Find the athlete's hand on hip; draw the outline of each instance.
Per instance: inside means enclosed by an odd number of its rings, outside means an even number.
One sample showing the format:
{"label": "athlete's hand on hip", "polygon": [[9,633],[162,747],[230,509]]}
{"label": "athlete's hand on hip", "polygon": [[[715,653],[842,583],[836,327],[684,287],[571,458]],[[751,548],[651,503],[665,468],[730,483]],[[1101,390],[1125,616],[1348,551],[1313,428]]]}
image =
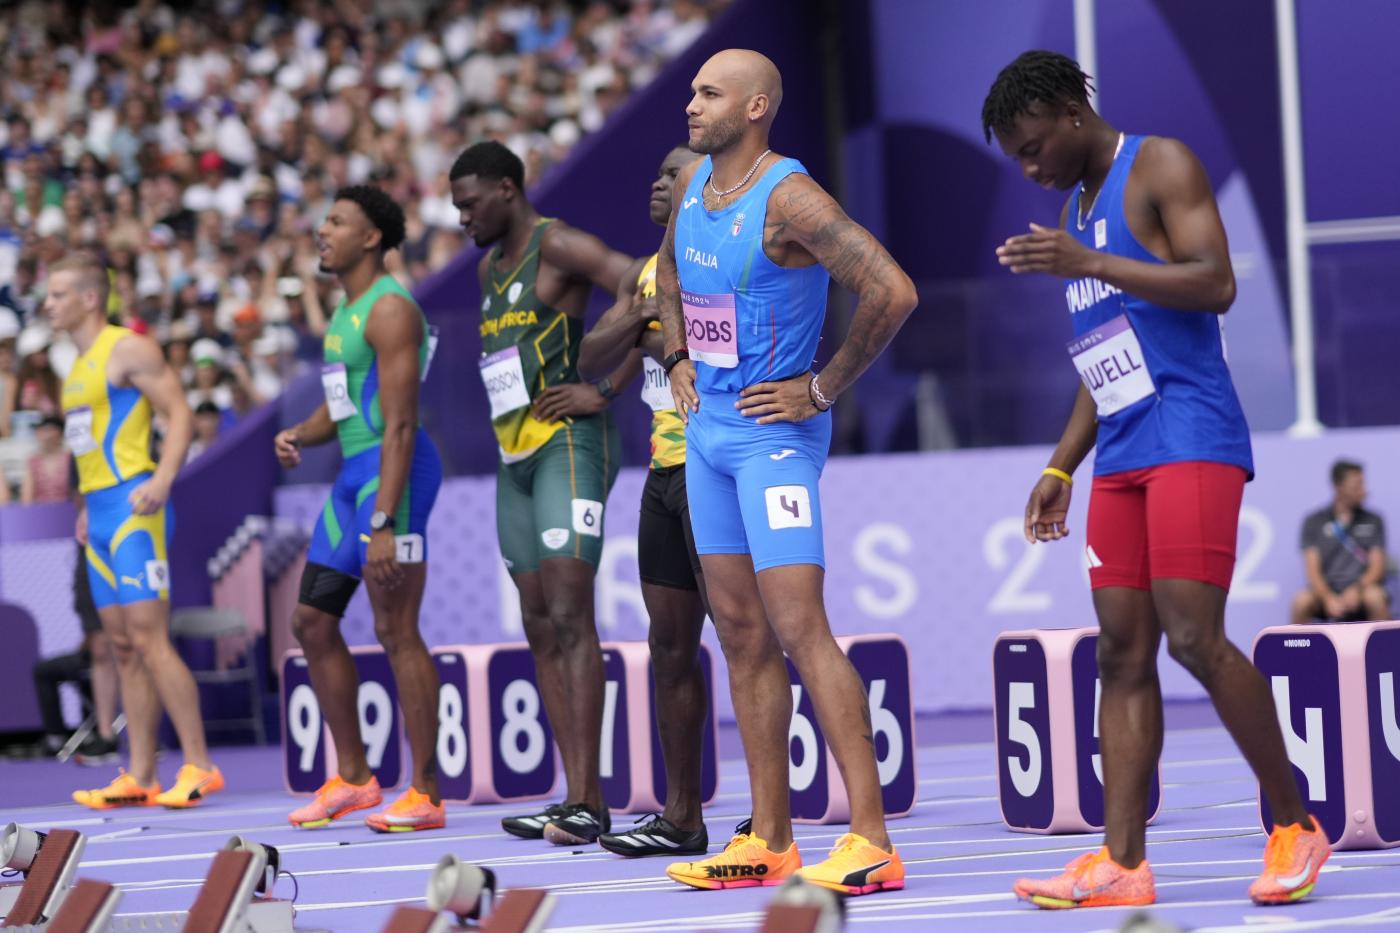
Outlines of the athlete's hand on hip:
{"label": "athlete's hand on hip", "polygon": [[533,414],[537,420],[547,423],[557,421],[566,416],[583,416],[595,414],[605,409],[609,403],[592,383],[566,383],[549,387],[538,395],[533,404]]}
{"label": "athlete's hand on hip", "polygon": [[1025,512],[1024,532],[1027,540],[1033,544],[1039,541],[1052,541],[1066,537],[1070,534],[1066,521],[1071,498],[1071,486],[1059,478],[1048,474],[1040,477],[1030,493]]}
{"label": "athlete's hand on hip", "polygon": [[814,404],[809,387],[813,376],[810,371],[786,380],[759,383],[742,389],[735,405],[745,418],[754,418],[759,425],[777,422],[801,422],[823,412]]}
{"label": "athlete's hand on hip", "polygon": [[89,522],[87,509],[85,505],[79,508],[75,524],[75,540],[81,546],[86,547],[88,544],[88,528]]}
{"label": "athlete's hand on hip", "polygon": [[1067,278],[1078,278],[1093,275],[1100,254],[1086,247],[1063,229],[1045,227],[1031,223],[1031,233],[1010,237],[996,251],[1000,264],[1009,267],[1014,274],[1033,273],[1045,273]]}
{"label": "athlete's hand on hip", "polygon": [[169,484],[159,480],[151,478],[134,488],[129,496],[129,501],[135,514],[140,515],[151,515],[158,511],[167,501],[170,491]]}
{"label": "athlete's hand on hip", "polygon": [[372,533],[367,549],[364,570],[366,579],[384,589],[394,589],[402,582],[403,570],[397,559],[395,537],[392,529],[385,528]]}
{"label": "athlete's hand on hip", "polygon": [[300,440],[294,429],[280,431],[274,438],[274,445],[275,453],[280,464],[285,468],[292,468],[298,466],[301,461],[300,446]]}
{"label": "athlete's hand on hip", "polygon": [[669,374],[671,390],[676,411],[687,425],[689,413],[699,410],[700,404],[698,393],[695,388],[696,375],[694,361],[687,359],[676,361]]}
{"label": "athlete's hand on hip", "polygon": [[659,309],[654,296],[645,296],[640,285],[635,290],[631,307],[633,311],[644,324],[659,321]]}

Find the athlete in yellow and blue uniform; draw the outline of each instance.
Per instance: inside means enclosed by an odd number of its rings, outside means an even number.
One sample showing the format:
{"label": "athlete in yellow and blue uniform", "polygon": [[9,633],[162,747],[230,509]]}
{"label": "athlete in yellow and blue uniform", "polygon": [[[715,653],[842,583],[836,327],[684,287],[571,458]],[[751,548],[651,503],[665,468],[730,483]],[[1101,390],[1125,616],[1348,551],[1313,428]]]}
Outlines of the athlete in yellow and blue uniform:
{"label": "athlete in yellow and blue uniform", "polygon": [[110,324],[100,330],[94,343],[78,358],[64,383],[62,397],[65,418],[65,439],[75,458],[88,515],[88,541],[85,551],[94,601],[98,608],[153,599],[169,599],[167,546],[173,523],[173,509],[168,503],[150,515],[135,514],[130,501],[131,491],[150,478],[156,466],[150,454],[151,404],[136,386],[113,386],[106,373],[114,346],[133,332]]}
{"label": "athlete in yellow and blue uniform", "polygon": [[[128,725],[129,767],[106,787],[73,792],[74,801],[94,809],[155,805],[177,808],[193,807],[224,786],[223,776],[209,759],[196,686],[187,666],[172,646],[168,636],[170,575],[166,557],[173,517],[167,501],[192,437],[193,418],[177,378],[154,341],[107,322],[108,277],[102,263],[78,253],[50,265],[44,311],[56,329],[70,334],[80,353],[62,387],[66,442],[75,457],[83,500],[75,535],[83,546],[93,597],[115,655]],[[156,735],[163,711],[171,717],[185,759],[172,788],[161,790],[155,763]],[[153,412],[168,423],[162,459],[156,464],[150,453]]]}

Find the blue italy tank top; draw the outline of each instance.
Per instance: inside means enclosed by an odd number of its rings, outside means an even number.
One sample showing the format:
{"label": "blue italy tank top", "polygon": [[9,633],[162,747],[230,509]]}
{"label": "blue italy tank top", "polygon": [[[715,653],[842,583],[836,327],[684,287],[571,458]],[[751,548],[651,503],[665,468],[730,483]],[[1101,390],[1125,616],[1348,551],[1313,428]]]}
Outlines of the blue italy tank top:
{"label": "blue italy tank top", "polygon": [[723,210],[711,212],[704,207],[703,189],[711,175],[712,163],[708,155],[698,166],[685,192],[675,229],[675,257],[686,315],[687,345],[697,371],[697,390],[701,393],[733,393],[758,382],[792,377],[811,368],[825,317],[829,275],[819,263],[803,269],[776,266],[764,253],[763,238],[768,200],[775,186],[793,172],[808,174],[800,162],[785,157],[769,166],[749,191]]}
{"label": "blue italy tank top", "polygon": [[[1254,476],[1249,429],[1227,368],[1222,315],[1165,307],[1137,298],[1097,279],[1068,280],[1065,293],[1075,337],[1112,332],[1114,319],[1125,315],[1136,337],[1156,391],[1112,414],[1099,418],[1095,475],[1101,475],[1183,461],[1200,460],[1238,465]],[[1133,236],[1123,210],[1123,197],[1129,174],[1144,136],[1127,136],[1080,231],[1078,222],[1082,184],[1075,192],[1068,207],[1067,231],[1087,247],[1144,262],[1162,263]]]}

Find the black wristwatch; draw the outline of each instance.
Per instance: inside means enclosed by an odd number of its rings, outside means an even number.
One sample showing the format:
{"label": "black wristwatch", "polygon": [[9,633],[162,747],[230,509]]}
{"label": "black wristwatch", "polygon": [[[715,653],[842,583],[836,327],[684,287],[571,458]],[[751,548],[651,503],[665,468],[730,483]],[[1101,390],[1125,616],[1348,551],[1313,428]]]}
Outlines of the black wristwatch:
{"label": "black wristwatch", "polygon": [[372,530],[376,532],[387,528],[391,530],[395,529],[395,517],[383,511],[375,510],[370,517],[370,526]]}
{"label": "black wristwatch", "polygon": [[601,397],[605,400],[611,400],[615,394],[616,391],[609,378],[605,377],[594,384]]}
{"label": "black wristwatch", "polygon": [[668,376],[670,372],[679,361],[686,359],[690,359],[689,354],[687,349],[681,349],[667,355],[661,362],[661,366]]}

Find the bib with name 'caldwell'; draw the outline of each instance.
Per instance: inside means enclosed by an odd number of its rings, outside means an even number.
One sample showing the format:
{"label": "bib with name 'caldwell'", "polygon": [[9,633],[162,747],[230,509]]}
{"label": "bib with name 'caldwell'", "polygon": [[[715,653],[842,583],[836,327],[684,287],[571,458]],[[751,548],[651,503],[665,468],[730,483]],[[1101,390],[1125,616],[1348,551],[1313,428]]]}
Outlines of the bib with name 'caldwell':
{"label": "bib with name 'caldwell'", "polygon": [[807,172],[797,160],[786,158],[773,162],[743,195],[722,210],[710,212],[704,206],[704,190],[713,168],[708,155],[698,166],[686,190],[675,223],[675,257],[685,316],[687,348],[696,365],[696,386],[699,393],[731,393],[760,382],[792,377],[811,369],[824,320],[829,276],[820,263],[802,268],[778,267],[765,253],[763,237],[769,197],[776,185],[791,174]]}
{"label": "bib with name 'caldwell'", "polygon": [[[1094,278],[1067,281],[1066,297],[1075,339],[1069,346],[1076,368],[1097,403],[1099,415],[1095,475],[1103,475],[1176,462],[1197,460],[1237,465],[1253,476],[1253,462],[1248,427],[1226,363],[1222,315],[1166,307],[1138,298]],[[1083,223],[1078,222],[1083,184],[1074,192],[1068,207],[1067,231],[1088,248],[1154,265],[1162,262],[1139,243],[1129,227],[1123,208],[1124,193],[1135,158],[1145,137],[1127,135]]]}

